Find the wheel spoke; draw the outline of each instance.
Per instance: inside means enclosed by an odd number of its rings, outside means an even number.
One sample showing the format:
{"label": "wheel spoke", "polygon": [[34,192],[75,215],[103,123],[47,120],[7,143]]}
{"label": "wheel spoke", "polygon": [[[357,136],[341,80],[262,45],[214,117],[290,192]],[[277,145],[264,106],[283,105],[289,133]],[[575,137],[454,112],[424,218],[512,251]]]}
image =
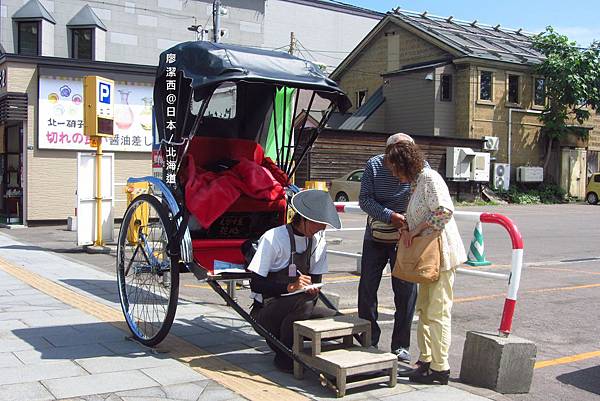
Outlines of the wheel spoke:
{"label": "wheel spoke", "polygon": [[[124,217],[119,238],[117,263],[120,294],[121,300],[128,324],[136,337],[143,341],[154,344],[159,342],[166,334],[164,328],[166,324],[168,330],[172,322],[176,306],[176,299],[172,301],[173,292],[178,290],[178,276],[174,280],[171,261],[167,253],[169,237],[168,228],[170,224],[167,213],[159,213],[160,204],[140,197],[128,208]],[[135,236],[126,238],[127,234]],[[135,225],[136,230],[130,229]],[[157,336],[161,337],[155,342]]]}

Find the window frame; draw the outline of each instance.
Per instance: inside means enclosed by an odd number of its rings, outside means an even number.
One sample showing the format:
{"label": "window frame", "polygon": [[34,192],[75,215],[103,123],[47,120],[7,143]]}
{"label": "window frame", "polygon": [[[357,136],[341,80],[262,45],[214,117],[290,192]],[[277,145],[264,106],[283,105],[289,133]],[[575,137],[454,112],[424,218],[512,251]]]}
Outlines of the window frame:
{"label": "window frame", "polygon": [[[444,73],[440,75],[440,101],[445,102],[452,102],[453,100],[453,74],[450,74]],[[443,91],[444,85],[444,78],[449,78],[449,94],[448,98],[444,98],[444,89]]]}
{"label": "window frame", "polygon": [[[364,173],[364,170],[357,170],[359,171],[354,171],[347,179],[348,182],[359,182],[359,184],[362,180],[362,177]],[[354,177],[359,177],[360,175],[360,179],[359,180],[351,179]]]}
{"label": "window frame", "polygon": [[[41,20],[18,20],[20,21],[15,21],[17,25],[17,54],[21,55],[30,56],[41,56],[42,46],[42,25]],[[37,33],[36,54],[22,54],[21,29],[21,24],[35,24],[37,28]]]}
{"label": "window frame", "polygon": [[[505,94],[505,102],[507,106],[516,107],[522,107],[523,101],[523,73],[511,71],[506,71]],[[515,102],[510,100],[510,81],[511,77],[517,77],[517,101]]]}
{"label": "window frame", "polygon": [[[537,75],[532,76],[532,107],[533,109],[537,109],[544,110],[547,105],[547,97],[546,92],[545,77]],[[543,104],[536,104],[536,81],[540,79],[544,81],[544,100]]]}
{"label": "window frame", "polygon": [[[70,49],[70,58],[74,59],[85,60],[89,60],[94,61],[96,56],[95,52],[96,42],[95,27],[69,27],[70,34],[71,38]],[[90,31],[91,35],[91,44],[90,42],[91,50],[91,58],[83,58],[75,56],[75,45],[76,31]]]}
{"label": "window frame", "polygon": [[[356,109],[360,109],[359,108],[366,103],[368,96],[368,89],[360,89],[356,91]],[[360,103],[360,94],[363,93],[364,93],[364,95],[362,103]]]}
{"label": "window frame", "polygon": [[[496,70],[491,68],[478,68],[477,73],[477,103],[482,104],[491,105],[495,105],[494,97],[495,93],[494,87],[495,83]],[[490,99],[481,99],[481,88],[482,82],[481,78],[483,72],[487,72],[491,74],[490,89]]]}

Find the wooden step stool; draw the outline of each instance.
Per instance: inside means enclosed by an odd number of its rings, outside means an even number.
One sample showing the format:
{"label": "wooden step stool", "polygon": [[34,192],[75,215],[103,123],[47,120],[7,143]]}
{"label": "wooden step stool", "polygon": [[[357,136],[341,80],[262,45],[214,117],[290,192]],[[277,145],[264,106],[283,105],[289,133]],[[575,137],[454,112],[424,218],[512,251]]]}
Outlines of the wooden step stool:
{"label": "wooden step stool", "polygon": [[[338,389],[338,397],[343,397],[347,388],[351,388],[386,381],[390,387],[395,387],[397,380],[397,358],[394,354],[388,353],[372,348],[368,348],[371,344],[371,331],[370,322],[353,315],[345,315],[326,318],[294,322],[294,340],[293,349],[306,363],[336,378],[336,385]],[[343,337],[343,348],[321,352],[321,340]],[[386,371],[384,375],[347,383],[347,377],[364,373],[374,373]],[[303,376],[303,367],[294,361],[294,376],[300,380]],[[310,353],[305,352],[303,345],[305,337],[311,341]],[[353,337],[356,333],[360,337],[361,347],[353,346]]]}

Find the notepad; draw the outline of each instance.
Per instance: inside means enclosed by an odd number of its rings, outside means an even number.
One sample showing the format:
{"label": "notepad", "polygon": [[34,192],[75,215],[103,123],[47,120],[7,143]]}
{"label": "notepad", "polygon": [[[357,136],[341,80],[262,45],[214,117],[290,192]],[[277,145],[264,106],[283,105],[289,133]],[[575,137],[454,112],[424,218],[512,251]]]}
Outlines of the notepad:
{"label": "notepad", "polygon": [[315,288],[320,288],[325,284],[323,283],[315,283],[317,284],[312,284],[304,287],[298,290],[291,293],[282,294],[281,296],[288,296],[297,294],[302,293]]}

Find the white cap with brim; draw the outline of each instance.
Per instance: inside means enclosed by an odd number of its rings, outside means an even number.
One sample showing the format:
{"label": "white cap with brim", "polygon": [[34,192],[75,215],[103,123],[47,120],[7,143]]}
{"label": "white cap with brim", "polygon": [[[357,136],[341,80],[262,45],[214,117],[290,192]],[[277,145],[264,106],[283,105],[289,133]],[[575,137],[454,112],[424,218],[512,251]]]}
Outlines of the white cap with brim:
{"label": "white cap with brim", "polygon": [[318,223],[327,224],[334,228],[339,229],[341,228],[341,222],[335,206],[328,193],[325,191],[313,189],[309,189],[300,192],[294,195],[291,200],[291,205],[298,214],[307,219]]}

